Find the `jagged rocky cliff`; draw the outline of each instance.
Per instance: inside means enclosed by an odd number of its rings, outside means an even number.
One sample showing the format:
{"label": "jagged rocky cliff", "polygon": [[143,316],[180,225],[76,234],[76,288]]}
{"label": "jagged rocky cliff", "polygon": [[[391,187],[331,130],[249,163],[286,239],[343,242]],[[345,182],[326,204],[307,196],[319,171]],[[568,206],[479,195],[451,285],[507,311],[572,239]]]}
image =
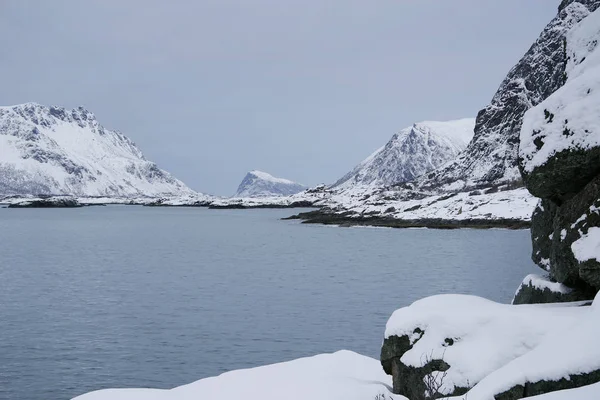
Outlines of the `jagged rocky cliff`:
{"label": "jagged rocky cliff", "polygon": [[121,197],[144,196],[150,197],[182,195],[193,193],[188,187],[152,162],[148,161],[132,141],[119,132],[106,129],[97,120],[94,114],[81,107],[71,110],[58,107],[48,107],[33,103],[0,108],[0,195],[60,195]]}
{"label": "jagged rocky cliff", "polygon": [[411,181],[457,157],[460,152],[464,150],[473,136],[475,119],[462,119],[457,121],[439,122],[420,122],[402,130],[393,136],[387,144],[375,152],[359,164],[351,171],[331,186],[337,189],[345,189],[354,186],[384,186]]}
{"label": "jagged rocky cliff", "polygon": [[523,117],[526,111],[542,102],[565,83],[565,71],[567,59],[565,52],[565,43],[566,33],[589,13],[599,6],[592,0],[577,2],[570,0],[562,3],[557,16],[552,20],[520,61],[513,67],[499,87],[490,104],[477,114],[474,137],[465,150],[456,160],[420,179],[417,186],[423,189],[438,191],[451,190],[469,190],[505,184],[522,180],[518,168],[518,151],[519,139]]}
{"label": "jagged rocky cliff", "polygon": [[[589,15],[566,35],[565,46],[566,64],[564,85],[536,107],[526,113],[521,133],[520,166],[527,189],[534,195],[542,199],[536,209],[532,221],[533,261],[549,273],[550,279],[564,285],[569,297],[592,298],[600,288],[600,54],[598,47],[600,39],[600,9]],[[525,287],[514,301],[523,303],[532,297],[541,298],[532,287]],[[562,293],[547,293],[546,301],[562,299]],[[576,7],[575,3],[567,7]]]}
{"label": "jagged rocky cliff", "polygon": [[254,170],[246,174],[246,175],[240,184],[234,197],[239,198],[246,197],[250,198],[265,197],[290,196],[305,190],[305,186],[289,180],[275,177],[265,172]]}

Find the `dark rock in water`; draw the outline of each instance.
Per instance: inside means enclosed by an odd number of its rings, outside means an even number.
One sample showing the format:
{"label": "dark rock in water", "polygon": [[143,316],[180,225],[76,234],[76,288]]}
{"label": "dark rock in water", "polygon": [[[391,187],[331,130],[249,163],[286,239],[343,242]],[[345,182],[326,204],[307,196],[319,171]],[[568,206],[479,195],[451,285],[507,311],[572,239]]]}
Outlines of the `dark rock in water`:
{"label": "dark rock in water", "polygon": [[43,199],[37,200],[25,201],[18,203],[10,204],[7,208],[77,208],[82,206],[77,200],[69,198],[50,198],[48,199]]}
{"label": "dark rock in water", "polygon": [[600,147],[596,147],[588,150],[574,149],[569,149],[556,154],[552,157],[544,164],[535,168],[529,174],[524,170],[521,171],[527,189],[536,197],[551,199],[559,204],[567,200],[584,188],[587,183],[600,173]]}
{"label": "dark rock in water", "polygon": [[513,305],[528,304],[557,303],[593,300],[595,295],[595,290],[576,289],[570,288],[558,283],[547,280],[544,281],[542,277],[535,277],[540,280],[545,284],[536,284],[535,280],[528,276],[520,286],[512,302]]}
{"label": "dark rock in water", "polygon": [[552,201],[543,199],[534,210],[531,221],[532,255],[532,260],[539,266],[546,271],[550,271],[550,262],[552,250],[552,239],[554,231],[554,217],[557,211],[557,207]]}
{"label": "dark rock in water", "polygon": [[600,174],[580,192],[566,202],[558,209],[554,222],[554,232],[550,270],[552,277],[558,281],[571,286],[591,286],[600,290],[600,261],[592,259],[582,263],[575,257],[571,245],[585,234],[593,227],[600,227]]}

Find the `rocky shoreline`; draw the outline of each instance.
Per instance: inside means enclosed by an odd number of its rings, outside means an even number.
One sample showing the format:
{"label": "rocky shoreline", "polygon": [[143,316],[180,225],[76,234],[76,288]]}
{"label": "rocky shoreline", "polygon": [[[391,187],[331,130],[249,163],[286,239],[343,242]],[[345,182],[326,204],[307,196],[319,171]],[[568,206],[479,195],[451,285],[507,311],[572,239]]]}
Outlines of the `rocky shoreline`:
{"label": "rocky shoreline", "polygon": [[336,213],[323,210],[316,210],[308,212],[301,213],[288,217],[282,218],[282,220],[300,220],[304,223],[309,224],[337,225],[342,227],[363,226],[399,228],[411,228],[450,229],[459,229],[463,228],[478,229],[505,228],[506,229],[529,229],[531,225],[530,221],[506,218],[494,219],[449,219],[433,218],[411,219],[401,219],[384,216],[362,216],[349,213]]}

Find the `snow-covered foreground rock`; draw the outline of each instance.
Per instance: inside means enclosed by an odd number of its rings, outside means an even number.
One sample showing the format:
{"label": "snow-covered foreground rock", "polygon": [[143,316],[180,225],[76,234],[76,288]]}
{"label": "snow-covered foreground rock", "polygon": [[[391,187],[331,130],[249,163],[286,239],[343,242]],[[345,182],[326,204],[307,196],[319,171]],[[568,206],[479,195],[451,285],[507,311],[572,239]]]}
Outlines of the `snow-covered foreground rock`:
{"label": "snow-covered foreground rock", "polygon": [[[592,306],[569,310],[572,314],[577,316],[576,320],[557,325],[544,336],[540,342],[522,355],[499,368],[479,382],[469,393],[469,399],[489,399],[494,398],[498,400],[513,399],[532,396],[558,390],[575,388],[591,384],[600,381],[600,348],[597,344],[597,339],[600,334],[600,296],[597,296]],[[596,398],[600,398],[600,392],[597,386],[586,390],[596,390]],[[532,314],[530,318],[536,317]]]}
{"label": "snow-covered foreground rock", "polygon": [[403,399],[403,397],[391,395],[389,389],[391,381],[381,369],[378,361],[349,351],[341,351],[331,354],[324,354],[256,368],[228,372],[216,377],[206,378],[190,384],[169,390],[137,389],[112,389],[93,392],[77,397],[77,400],[218,400],[226,399],[259,400],[375,400],[377,396],[384,395],[386,399]]}
{"label": "snow-covered foreground rock", "polygon": [[[508,305],[496,303],[479,297],[462,295],[440,295],[423,299],[394,312],[387,323],[381,355],[382,364],[387,373],[393,376],[393,392],[417,399],[425,393],[427,377],[432,377],[439,382],[439,395],[458,395],[482,381],[489,375],[518,358],[526,355],[542,343],[551,332],[568,333],[569,328],[590,317],[590,307],[579,307],[582,303],[566,303],[547,305]],[[469,399],[491,400],[500,390],[484,396],[469,395]],[[561,358],[556,357],[554,365],[561,366]],[[546,362],[553,360],[551,351]]]}
{"label": "snow-covered foreground rock", "polygon": [[331,187],[342,190],[357,186],[382,187],[413,180],[457,157],[460,152],[464,150],[473,136],[473,131],[475,124],[475,119],[463,119],[454,121],[442,122],[428,121],[417,123],[396,133],[387,144],[373,153]]}
{"label": "snow-covered foreground rock", "polygon": [[0,108],[0,195],[39,195],[106,196],[113,198],[142,196],[151,197],[183,195],[193,193],[186,185],[147,160],[132,141],[119,132],[105,129],[92,113],[82,108],[68,110],[58,107],[48,107],[33,103]]}
{"label": "snow-covered foreground rock", "polygon": [[254,170],[249,172],[248,172],[240,184],[235,195],[232,197],[239,198],[251,198],[264,197],[269,198],[281,196],[290,196],[308,189],[305,186],[289,180],[275,177],[265,172]]}

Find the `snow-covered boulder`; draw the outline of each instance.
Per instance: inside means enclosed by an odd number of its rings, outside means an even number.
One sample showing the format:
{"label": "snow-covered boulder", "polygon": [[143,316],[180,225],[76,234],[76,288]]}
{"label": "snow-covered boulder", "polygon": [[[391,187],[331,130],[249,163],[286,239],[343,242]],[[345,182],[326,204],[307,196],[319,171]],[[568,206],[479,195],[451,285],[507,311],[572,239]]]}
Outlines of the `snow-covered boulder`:
{"label": "snow-covered boulder", "polygon": [[[422,398],[428,388],[427,381],[439,391],[433,395],[460,395],[490,374],[539,345],[550,331],[574,325],[590,311],[585,307],[577,307],[580,303],[567,303],[547,305],[506,305],[493,302],[479,297],[462,295],[440,295],[423,299],[394,312],[387,323],[381,354],[381,363],[387,373],[393,376],[393,389],[395,393],[414,399]],[[494,397],[481,397],[482,400],[489,400]]]}
{"label": "snow-covered boulder", "polygon": [[516,293],[512,302],[513,305],[526,304],[555,303],[581,301],[589,300],[593,299],[594,295],[593,291],[588,291],[571,288],[561,283],[552,281],[548,276],[541,276],[530,273],[523,281]]}
{"label": "snow-covered boulder", "polygon": [[334,184],[333,188],[345,189],[355,186],[384,186],[411,181],[457,157],[460,152],[464,150],[473,136],[473,131],[475,123],[475,119],[462,119],[453,121],[441,122],[435,122],[429,121],[417,123],[396,133],[387,144],[376,151]]}
{"label": "snow-covered boulder", "polygon": [[274,197],[279,196],[289,196],[304,191],[307,187],[289,180],[275,177],[265,172],[254,170],[249,172],[248,172],[240,184],[234,196],[236,198]]}
{"label": "snow-covered boulder", "polygon": [[168,390],[150,389],[112,389],[96,391],[77,397],[77,400],[217,400],[225,399],[268,400],[400,400],[405,398],[392,395],[389,391],[390,380],[381,369],[378,361],[349,351],[340,351],[332,354],[324,354],[292,361],[255,368],[228,372],[216,377],[206,378],[187,385]]}
{"label": "snow-covered boulder", "polygon": [[141,196],[151,197],[181,195],[193,193],[188,187],[152,162],[148,161],[132,141],[119,132],[106,129],[97,120],[94,114],[81,107],[71,110],[58,107],[48,107],[33,103],[0,108],[0,194],[40,195],[105,196],[119,198]]}
{"label": "snow-covered boulder", "polygon": [[[600,333],[600,301],[597,297],[591,307],[565,308],[575,320],[567,321],[553,326],[536,345],[531,347],[525,352],[486,376],[468,393],[467,400],[511,400],[531,397],[561,390],[572,389],[594,384],[600,381],[600,347],[596,344]],[[596,398],[600,398],[599,388],[596,384],[584,390],[571,392],[570,394],[592,392],[596,393]],[[531,318],[543,315],[537,311],[529,317]],[[557,395],[539,398],[562,398]],[[580,399],[577,396],[563,398]]]}

